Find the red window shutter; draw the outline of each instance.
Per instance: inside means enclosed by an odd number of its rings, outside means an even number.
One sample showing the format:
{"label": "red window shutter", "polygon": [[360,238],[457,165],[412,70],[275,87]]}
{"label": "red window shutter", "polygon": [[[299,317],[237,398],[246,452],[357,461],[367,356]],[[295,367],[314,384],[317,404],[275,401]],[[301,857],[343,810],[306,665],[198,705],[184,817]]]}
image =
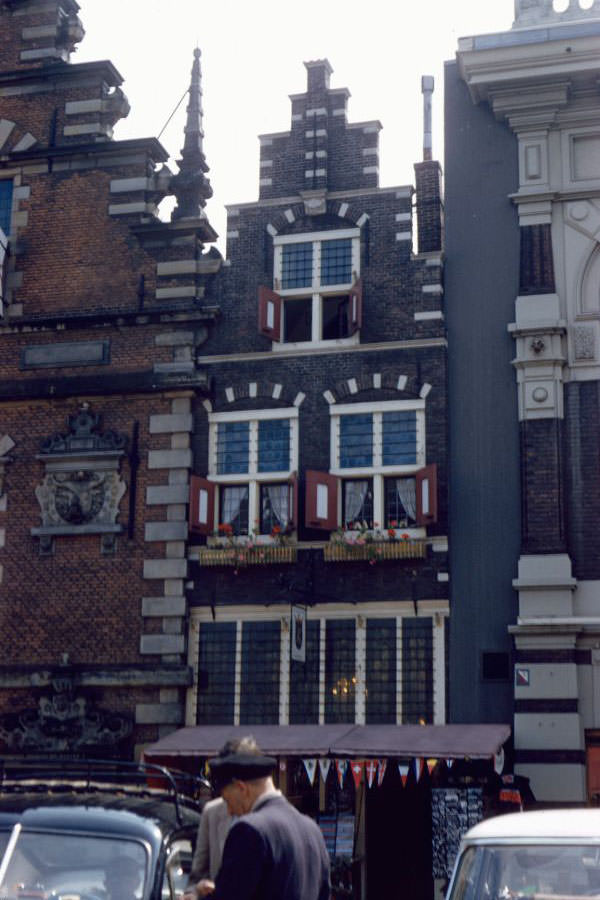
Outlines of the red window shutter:
{"label": "red window shutter", "polygon": [[289,524],[292,529],[297,528],[299,523],[298,512],[298,479],[296,474],[294,474],[289,481],[289,507],[290,513],[289,520]]}
{"label": "red window shutter", "polygon": [[211,535],[214,530],[214,516],[215,484],[200,476],[192,475],[190,481],[189,524],[190,531],[203,535]]}
{"label": "red window shutter", "polygon": [[280,295],[265,286],[259,286],[258,313],[258,325],[259,331],[267,336],[274,341],[280,341],[281,337],[281,311],[282,301]]}
{"label": "red window shutter", "polygon": [[348,334],[351,335],[360,330],[362,322],[362,279],[358,279],[349,292],[348,317]]}
{"label": "red window shutter", "polygon": [[316,528],[326,530],[334,530],[338,524],[338,478],[325,472],[321,472],[313,470],[306,470],[305,524],[307,528]]}
{"label": "red window shutter", "polygon": [[434,463],[423,468],[416,473],[416,519],[417,525],[422,525],[431,524],[437,522],[437,467]]}

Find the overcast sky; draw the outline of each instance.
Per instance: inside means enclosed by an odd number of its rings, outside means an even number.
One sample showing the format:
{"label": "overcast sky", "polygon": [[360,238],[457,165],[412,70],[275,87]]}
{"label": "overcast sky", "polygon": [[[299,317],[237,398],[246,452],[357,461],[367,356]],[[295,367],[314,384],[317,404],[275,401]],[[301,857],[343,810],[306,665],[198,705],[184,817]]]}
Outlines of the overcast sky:
{"label": "overcast sky", "polygon": [[[306,90],[305,60],[328,58],[333,68],[331,87],[349,87],[348,121],[380,120],[380,185],[388,186],[414,183],[413,164],[422,157],[422,121],[421,74],[433,75],[437,84],[434,99],[434,156],[443,161],[443,61],[454,57],[459,36],[507,30],[513,21],[513,0],[302,0],[297,3],[278,0],[79,0],[86,35],[72,61],[110,59],[124,78],[123,87],[131,105],[130,115],[115,128],[116,139],[158,136],[189,84],[194,46],[202,49],[205,149],[214,196],[206,208],[209,219],[220,235],[219,246],[225,252],[225,204],[254,201],[258,192],[258,134],[290,129],[290,95]],[[160,138],[174,161],[182,148],[185,101]]]}

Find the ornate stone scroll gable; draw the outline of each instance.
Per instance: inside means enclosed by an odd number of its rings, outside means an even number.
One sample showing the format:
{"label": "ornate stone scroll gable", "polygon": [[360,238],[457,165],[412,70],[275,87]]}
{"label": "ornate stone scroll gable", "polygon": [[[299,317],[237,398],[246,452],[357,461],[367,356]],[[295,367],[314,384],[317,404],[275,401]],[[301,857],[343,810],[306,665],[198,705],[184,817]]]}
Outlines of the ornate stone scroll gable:
{"label": "ornate stone scroll gable", "polygon": [[84,697],[75,695],[71,678],[64,676],[52,680],[53,692],[49,695],[41,697],[37,709],[29,709],[0,717],[0,741],[8,750],[16,752],[33,751],[40,753],[72,753],[102,750],[104,755],[109,755],[132,731],[132,722],[126,718],[92,707]]}
{"label": "ornate stone scroll gable", "polygon": [[127,449],[128,436],[111,431],[101,432],[101,417],[84,405],[78,413],[68,417],[68,433],[55,433],[44,441],[38,459],[45,464],[45,477],[36,490],[36,496],[40,505],[42,521],[41,527],[32,529],[32,534],[41,537],[41,552],[52,553],[54,536],[97,533],[103,536],[102,548],[105,553],[114,552],[114,536],[123,529],[117,522],[120,501],[127,489],[119,474],[119,464]]}
{"label": "ornate stone scroll gable", "polygon": [[580,4],[580,0],[570,0],[566,9],[561,12],[555,10],[553,0],[515,0],[515,20],[512,28],[518,28],[538,25],[559,23],[565,21],[600,17],[600,0],[594,0],[590,8],[584,9]]}

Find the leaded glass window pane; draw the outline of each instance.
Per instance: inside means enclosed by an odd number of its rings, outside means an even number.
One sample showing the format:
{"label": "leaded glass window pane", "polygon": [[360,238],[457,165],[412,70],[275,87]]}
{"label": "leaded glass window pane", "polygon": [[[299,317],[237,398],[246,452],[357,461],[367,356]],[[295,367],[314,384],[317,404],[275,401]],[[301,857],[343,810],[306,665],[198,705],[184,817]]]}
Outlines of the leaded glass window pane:
{"label": "leaded glass window pane", "polygon": [[416,410],[383,413],[383,452],[382,461],[383,465],[404,465],[417,464],[417,429]]}
{"label": "leaded glass window pane", "polygon": [[320,662],[319,658],[320,638],[320,622],[316,620],[307,620],[306,625],[306,662],[302,663],[291,659],[290,670],[290,724],[304,724],[317,723],[319,714],[319,676]]}
{"label": "leaded glass window pane", "polygon": [[12,199],[13,185],[11,180],[0,180],[0,227],[4,232],[7,237],[10,233]]}
{"label": "leaded glass window pane", "polygon": [[342,620],[327,620],[326,625],[325,703],[325,723],[355,723],[355,713],[356,664],[355,659],[355,619],[344,619]]}
{"label": "leaded glass window pane", "polygon": [[249,464],[249,422],[227,422],[218,424],[217,439],[217,474],[247,473]]}
{"label": "leaded glass window pane", "polygon": [[402,690],[403,724],[433,724],[433,642],[431,618],[404,618],[402,627],[403,639],[402,668]]}
{"label": "leaded glass window pane", "polygon": [[371,414],[358,414],[356,415],[345,415],[340,417],[340,468],[368,467],[373,465],[373,418]]}
{"label": "leaded glass window pane", "polygon": [[352,281],[352,239],[335,239],[321,242],[321,285],[334,285],[348,283]]}
{"label": "leaded glass window pane", "polygon": [[258,427],[258,472],[277,472],[290,470],[290,419],[276,419],[274,420],[259,420]]}
{"label": "leaded glass window pane", "polygon": [[244,535],[248,533],[249,525],[249,490],[248,485],[234,485],[230,486],[222,486],[220,492],[220,523],[230,525],[234,535]]}
{"label": "leaded glass window pane", "polygon": [[370,529],[373,525],[373,488],[372,479],[363,479],[359,480],[347,480],[343,482],[342,507],[342,520],[346,528],[361,527],[365,521]]}
{"label": "leaded glass window pane", "polygon": [[397,659],[396,640],[396,619],[367,619],[366,633],[366,724],[396,724],[396,663]]}
{"label": "leaded glass window pane", "polygon": [[243,622],[242,631],[241,688],[240,699],[240,725],[260,724],[279,724],[280,632],[280,623],[276,621]]}
{"label": "leaded glass window pane", "polygon": [[384,521],[386,527],[408,527],[416,524],[416,478],[385,478],[385,512]]}
{"label": "leaded glass window pane", "polygon": [[290,522],[290,486],[288,482],[275,484],[264,484],[260,486],[260,502],[261,506],[260,529],[260,534],[270,534],[274,531],[283,532]]}
{"label": "leaded glass window pane", "polygon": [[285,244],[282,248],[282,282],[281,286],[283,290],[312,286],[312,257],[313,251],[312,242]]}
{"label": "leaded glass window pane", "polygon": [[234,720],[236,626],[236,623],[215,622],[201,624],[199,638],[199,656],[197,718],[198,724],[232,724]]}

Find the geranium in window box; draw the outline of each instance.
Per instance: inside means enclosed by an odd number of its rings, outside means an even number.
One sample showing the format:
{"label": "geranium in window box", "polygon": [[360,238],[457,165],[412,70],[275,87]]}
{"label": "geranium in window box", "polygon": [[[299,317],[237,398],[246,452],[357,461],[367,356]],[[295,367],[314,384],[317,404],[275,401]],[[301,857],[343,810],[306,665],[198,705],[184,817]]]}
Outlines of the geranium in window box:
{"label": "geranium in window box", "polygon": [[377,528],[373,530],[363,528],[348,532],[341,530],[333,533],[330,543],[324,546],[324,560],[329,562],[350,561],[368,561],[371,565],[380,561],[422,558],[426,557],[426,541],[422,539],[416,539],[405,533],[400,534],[391,528],[383,531]]}
{"label": "geranium in window box", "polygon": [[239,545],[215,548],[211,547],[200,547],[198,555],[199,563],[203,566],[228,566],[236,569],[250,565],[284,564],[295,562],[297,557],[297,547],[293,544],[282,545],[278,544],[254,544],[250,546]]}

